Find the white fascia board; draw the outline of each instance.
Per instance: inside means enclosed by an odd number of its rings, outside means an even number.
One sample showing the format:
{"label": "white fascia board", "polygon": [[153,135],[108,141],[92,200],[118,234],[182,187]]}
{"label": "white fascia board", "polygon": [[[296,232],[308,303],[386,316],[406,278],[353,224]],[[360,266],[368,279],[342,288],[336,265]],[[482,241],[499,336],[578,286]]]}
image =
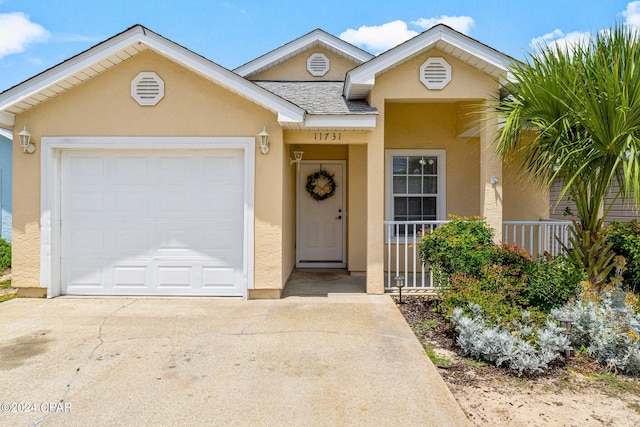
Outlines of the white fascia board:
{"label": "white fascia board", "polygon": [[293,120],[303,121],[304,110],[264,89],[205,58],[194,53],[152,32],[148,31],[141,41],[150,48],[199,73],[232,90],[241,94],[272,111],[285,115]]}
{"label": "white fascia board", "polygon": [[510,60],[508,56],[500,53],[474,40],[457,33],[445,27],[440,27],[417,36],[401,45],[386,52],[366,63],[348,72],[344,94],[348,99],[352,99],[353,93],[357,87],[367,85],[373,86],[376,74],[402,62],[415,55],[434,47],[437,42],[441,40],[474,56],[500,69],[507,70],[506,65]]}
{"label": "white fascia board", "polygon": [[25,99],[30,97],[49,86],[57,83],[107,57],[108,57],[133,44],[140,41],[144,34],[142,27],[134,27],[128,31],[117,36],[112,39],[102,43],[55,67],[13,88],[0,96],[0,111]]}
{"label": "white fascia board", "polygon": [[376,126],[376,119],[377,115],[307,115],[304,122],[304,128],[309,129],[317,128],[318,129],[348,129],[373,130]]}
{"label": "white fascia board", "polygon": [[15,119],[15,115],[7,113],[0,111],[0,127],[7,128],[12,128],[14,125]]}
{"label": "white fascia board", "polygon": [[12,131],[5,129],[0,128],[0,136],[4,137],[10,140],[13,140],[13,135]]}
{"label": "white fascia board", "polygon": [[270,52],[233,70],[233,72],[243,77],[249,76],[266,68],[275,63],[279,63],[282,59],[317,43],[321,43],[332,49],[340,52],[361,62],[369,61],[374,56],[348,43],[321,30],[317,29]]}

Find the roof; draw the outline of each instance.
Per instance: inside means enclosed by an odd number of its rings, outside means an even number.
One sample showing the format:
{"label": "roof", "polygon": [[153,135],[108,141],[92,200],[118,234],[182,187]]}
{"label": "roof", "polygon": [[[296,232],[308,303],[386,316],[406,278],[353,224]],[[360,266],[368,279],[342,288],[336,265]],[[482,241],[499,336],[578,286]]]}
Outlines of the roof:
{"label": "roof", "polygon": [[385,52],[348,72],[343,92],[346,98],[350,100],[365,98],[374,86],[377,75],[410,59],[428,50],[436,48],[453,56],[493,76],[500,77],[507,75],[507,65],[515,60],[511,57],[454,30],[443,24],[438,24],[415,37]]}
{"label": "roof", "polygon": [[279,81],[253,81],[258,85],[304,109],[307,113],[315,115],[322,115],[377,114],[377,109],[370,106],[365,100],[359,100],[351,101],[344,98],[342,93],[344,82],[340,81],[313,81],[309,82],[291,81],[287,82]]}
{"label": "roof", "polygon": [[320,29],[316,29],[280,47],[257,58],[233,70],[234,72],[243,77],[248,78],[256,74],[274,66],[300,53],[318,46],[322,46],[333,52],[353,61],[357,64],[361,64],[369,60],[375,56]]}
{"label": "roof", "polygon": [[286,128],[298,128],[303,126],[305,112],[301,108],[237,75],[229,70],[155,33],[140,25],[136,25],[121,33],[51,68],[20,84],[0,93],[0,127],[12,127],[15,116],[72,88],[91,78],[144,51],[150,49],[190,69],[200,75],[223,86],[236,93],[278,114],[278,121]]}

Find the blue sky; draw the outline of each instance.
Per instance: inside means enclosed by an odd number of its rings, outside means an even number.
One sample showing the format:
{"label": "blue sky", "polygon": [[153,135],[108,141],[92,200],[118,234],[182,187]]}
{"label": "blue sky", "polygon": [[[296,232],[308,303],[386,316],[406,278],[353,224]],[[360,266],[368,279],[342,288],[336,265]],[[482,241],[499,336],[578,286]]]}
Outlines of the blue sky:
{"label": "blue sky", "polygon": [[548,42],[577,40],[592,32],[601,30],[619,22],[640,27],[640,1],[619,0],[421,0],[364,1],[360,0],[286,1],[247,0],[0,0],[0,92],[136,24],[141,24],[227,68],[232,69],[316,28],[320,28],[376,54],[399,43],[439,22],[443,22],[492,47],[517,58],[523,58],[534,40]]}

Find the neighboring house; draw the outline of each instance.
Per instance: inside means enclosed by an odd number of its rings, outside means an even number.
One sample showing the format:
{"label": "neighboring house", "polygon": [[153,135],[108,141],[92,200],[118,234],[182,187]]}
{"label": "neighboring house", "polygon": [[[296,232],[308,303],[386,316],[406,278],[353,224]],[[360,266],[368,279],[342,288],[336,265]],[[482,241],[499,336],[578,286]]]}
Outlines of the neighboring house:
{"label": "neighboring house", "polygon": [[[252,298],[278,298],[293,268],[345,268],[353,274],[365,275],[368,293],[384,293],[387,244],[394,244],[398,236],[385,234],[385,220],[444,220],[448,214],[484,216],[494,228],[497,241],[501,238],[503,220],[538,220],[548,215],[548,196],[519,181],[513,167],[502,162],[491,147],[499,125],[495,116],[484,116],[481,128],[469,113],[488,98],[497,96],[509,57],[441,24],[376,57],[318,29],[230,71],[138,25],[0,94],[0,127],[29,131],[36,146],[34,155],[14,150],[16,189],[14,193],[13,284],[24,295],[219,295]],[[265,133],[269,136],[269,149],[259,144]]]}
{"label": "neighboring house", "polygon": [[[615,199],[619,189],[617,182],[613,182],[610,193],[605,198],[604,206],[609,206],[612,202],[614,203],[605,220],[605,224],[609,224],[614,221],[628,222],[634,220],[640,220],[640,214],[630,201],[625,201],[620,197]],[[549,218],[555,220],[571,220],[576,211],[575,204],[571,201],[570,197],[566,196],[560,199],[560,195],[562,191],[562,181],[555,181],[552,186],[549,193]]]}
{"label": "neighboring house", "polygon": [[5,129],[0,129],[0,216],[0,237],[11,243],[12,231],[12,136],[12,132]]}

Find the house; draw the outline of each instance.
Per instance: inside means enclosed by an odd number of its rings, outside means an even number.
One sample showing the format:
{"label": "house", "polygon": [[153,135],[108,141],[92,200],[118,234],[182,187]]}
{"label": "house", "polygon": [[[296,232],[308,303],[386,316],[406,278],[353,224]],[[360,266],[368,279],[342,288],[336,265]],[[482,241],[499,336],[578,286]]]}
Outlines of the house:
{"label": "house", "polygon": [[[485,216],[500,240],[504,220],[536,221],[548,215],[548,197],[517,178],[514,166],[502,162],[492,148],[499,121],[485,112],[478,127],[477,105],[498,94],[510,57],[441,24],[376,57],[319,29],[315,30],[231,71],[147,29],[137,25],[0,94],[0,128],[29,131],[34,148],[26,151],[14,143],[13,283],[21,295],[194,295],[278,298],[294,268],[345,268],[353,275],[366,275],[366,291],[373,294],[384,293],[391,247],[416,224],[402,222],[444,220],[448,214]],[[393,232],[384,223],[395,219]]]}
{"label": "house", "polygon": [[12,132],[5,129],[0,128],[0,213],[1,217],[0,222],[0,237],[11,243],[12,211],[12,140],[13,136]]}

